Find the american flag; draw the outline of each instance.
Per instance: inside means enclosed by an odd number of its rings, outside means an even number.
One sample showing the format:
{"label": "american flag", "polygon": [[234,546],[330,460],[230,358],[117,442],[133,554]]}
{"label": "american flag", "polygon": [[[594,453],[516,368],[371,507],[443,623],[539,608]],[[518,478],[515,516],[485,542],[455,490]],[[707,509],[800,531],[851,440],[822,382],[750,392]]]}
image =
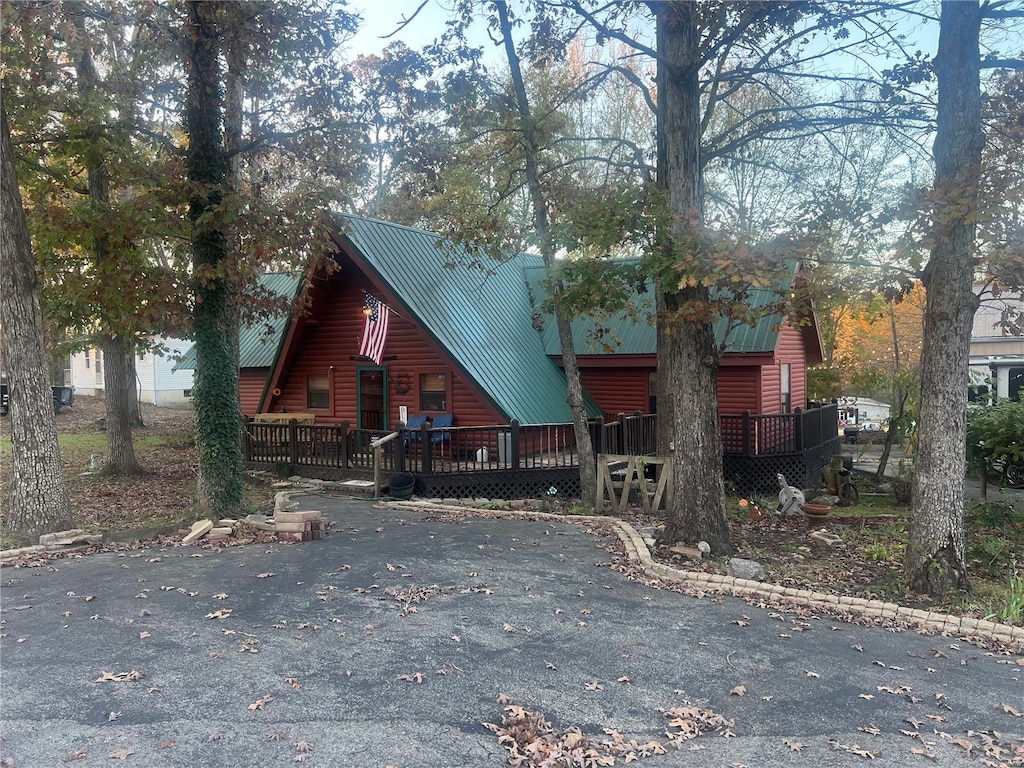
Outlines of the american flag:
{"label": "american flag", "polygon": [[389,308],[374,296],[366,293],[363,307],[364,321],[358,354],[369,358],[378,366],[382,360],[389,322]]}

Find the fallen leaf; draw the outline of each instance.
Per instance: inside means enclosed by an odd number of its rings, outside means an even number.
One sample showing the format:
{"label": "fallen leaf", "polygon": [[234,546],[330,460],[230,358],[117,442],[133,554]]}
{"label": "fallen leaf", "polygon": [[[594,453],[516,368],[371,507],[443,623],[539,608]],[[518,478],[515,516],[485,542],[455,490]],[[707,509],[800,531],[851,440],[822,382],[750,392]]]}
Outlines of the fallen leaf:
{"label": "fallen leaf", "polygon": [[626,684],[631,684],[632,682],[631,680],[628,676],[624,675],[617,679],[617,683],[618,682]]}
{"label": "fallen leaf", "polygon": [[266,572],[257,575],[257,578],[261,579],[265,579],[276,575],[276,573],[270,572]]}
{"label": "fallen leaf", "polygon": [[110,758],[115,759],[124,760],[128,757],[135,753],[131,750],[127,749],[122,749],[114,752],[109,755]]}
{"label": "fallen leaf", "polygon": [[87,748],[81,747],[76,750],[69,752],[65,758],[65,762],[71,762],[76,760],[83,759],[87,754]]}
{"label": "fallen leaf", "polygon": [[546,669],[553,670],[557,670],[557,668],[554,664],[549,661],[545,662]]}
{"label": "fallen leaf", "polygon": [[247,707],[248,711],[253,711],[260,710],[264,708],[265,704],[272,700],[271,695],[267,695],[258,699]]}
{"label": "fallen leaf", "polygon": [[872,735],[876,735],[876,736],[881,734],[881,730],[875,726],[859,726],[857,730]]}
{"label": "fallen leaf", "polygon": [[875,696],[871,694],[859,694],[858,697],[867,700],[871,700],[875,698]]}
{"label": "fallen leaf", "polygon": [[806,676],[814,678],[819,678],[821,674],[811,671],[806,671]]}
{"label": "fallen leaf", "polygon": [[111,722],[115,721],[121,717],[121,711],[113,712],[113,711],[108,713],[107,718],[108,721]]}
{"label": "fallen leaf", "polygon": [[225,609],[220,609],[216,611],[206,614],[205,618],[210,619],[222,619],[230,617],[233,611],[230,607]]}
{"label": "fallen leaf", "polygon": [[291,686],[293,690],[298,690],[302,688],[302,684],[297,679],[289,677],[285,679],[285,682]]}
{"label": "fallen leaf", "polygon": [[804,745],[802,743],[786,739],[783,739],[782,743],[791,749],[792,751],[799,752],[802,750]]}
{"label": "fallen leaf", "polygon": [[593,681],[588,683],[584,686],[586,690],[591,691],[603,691],[604,689],[603,685],[596,681]]}
{"label": "fallen leaf", "polygon": [[1001,706],[1004,713],[1009,714],[1015,717],[1021,717],[1022,713],[1018,710],[1011,706],[1006,704],[1002,704]]}
{"label": "fallen leaf", "polygon": [[910,750],[912,754],[919,755],[927,758],[934,761],[937,760],[936,756],[922,748],[917,748],[915,747]]}
{"label": "fallen leaf", "polygon": [[175,746],[176,741],[172,740],[166,740],[160,742],[159,747],[161,749],[166,749]]}
{"label": "fallen leaf", "polygon": [[132,670],[128,672],[120,672],[114,673],[105,671],[93,682],[105,682],[109,681],[118,682],[123,682],[136,681],[142,678],[142,673],[136,670]]}
{"label": "fallen leaf", "polygon": [[139,633],[139,638],[141,639],[145,639],[151,637],[151,633],[147,631],[143,631]]}
{"label": "fallen leaf", "polygon": [[294,745],[296,751],[302,753],[308,753],[313,751],[313,745],[307,741],[301,740]]}
{"label": "fallen leaf", "polygon": [[397,679],[407,682],[418,684],[423,684],[424,677],[420,671],[412,674],[401,674],[397,676]]}
{"label": "fallen leaf", "polygon": [[212,595],[212,599],[221,600],[227,599],[229,595],[227,594],[229,593],[225,593],[221,592],[223,593],[219,593]]}
{"label": "fallen leaf", "polygon": [[738,685],[731,689],[729,692],[730,695],[744,696],[746,694],[747,690],[744,685]]}

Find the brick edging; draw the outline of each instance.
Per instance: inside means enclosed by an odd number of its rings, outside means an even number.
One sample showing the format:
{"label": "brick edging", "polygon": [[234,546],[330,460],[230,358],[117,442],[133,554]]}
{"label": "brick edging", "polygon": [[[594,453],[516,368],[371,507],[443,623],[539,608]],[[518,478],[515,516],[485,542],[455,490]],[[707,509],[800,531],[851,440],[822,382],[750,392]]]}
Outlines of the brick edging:
{"label": "brick edging", "polygon": [[794,604],[838,610],[851,614],[904,621],[912,625],[948,634],[991,640],[1024,650],[1024,628],[1005,624],[911,608],[893,603],[799,589],[723,575],[680,569],[655,561],[642,537],[630,524],[615,517],[596,515],[566,516],[543,512],[485,509],[469,506],[454,506],[428,502],[386,502],[378,505],[387,508],[431,509],[482,513],[499,517],[538,519],[566,523],[595,522],[610,525],[624,545],[627,557],[638,564],[647,576],[693,586],[713,592],[723,592],[739,596],[746,595],[784,599]]}

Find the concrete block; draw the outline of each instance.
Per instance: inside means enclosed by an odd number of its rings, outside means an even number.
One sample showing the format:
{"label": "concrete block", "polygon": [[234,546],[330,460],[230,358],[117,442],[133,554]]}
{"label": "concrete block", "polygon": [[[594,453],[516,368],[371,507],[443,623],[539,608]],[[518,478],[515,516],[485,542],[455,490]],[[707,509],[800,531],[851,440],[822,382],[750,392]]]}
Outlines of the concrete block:
{"label": "concrete block", "polygon": [[190,532],[183,538],[182,543],[187,544],[191,543],[208,533],[214,526],[213,521],[208,519],[193,523]]}

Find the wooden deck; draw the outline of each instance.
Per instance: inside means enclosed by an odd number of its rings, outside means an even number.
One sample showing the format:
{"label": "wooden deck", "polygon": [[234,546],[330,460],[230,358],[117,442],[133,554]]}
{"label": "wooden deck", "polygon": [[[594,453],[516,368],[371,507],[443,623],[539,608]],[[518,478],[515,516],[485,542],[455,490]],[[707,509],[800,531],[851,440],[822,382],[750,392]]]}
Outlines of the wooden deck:
{"label": "wooden deck", "polygon": [[[380,472],[385,478],[401,473],[417,477],[417,493],[433,495],[485,496],[492,499],[540,496],[553,486],[566,496],[579,496],[578,457],[572,423],[521,425],[514,421],[505,425],[409,430],[397,429],[395,437],[382,446]],[[782,472],[792,484],[810,486],[839,448],[837,405],[784,414],[722,416],[725,474],[741,493],[777,489],[776,474]],[[351,429],[348,424],[322,425],[291,419],[287,424],[252,421],[245,426],[243,441],[246,462],[250,467],[333,480],[374,478],[374,453],[370,443],[386,435],[379,431]],[[656,446],[656,414],[644,414],[591,422],[590,428],[595,454],[654,455]]]}

